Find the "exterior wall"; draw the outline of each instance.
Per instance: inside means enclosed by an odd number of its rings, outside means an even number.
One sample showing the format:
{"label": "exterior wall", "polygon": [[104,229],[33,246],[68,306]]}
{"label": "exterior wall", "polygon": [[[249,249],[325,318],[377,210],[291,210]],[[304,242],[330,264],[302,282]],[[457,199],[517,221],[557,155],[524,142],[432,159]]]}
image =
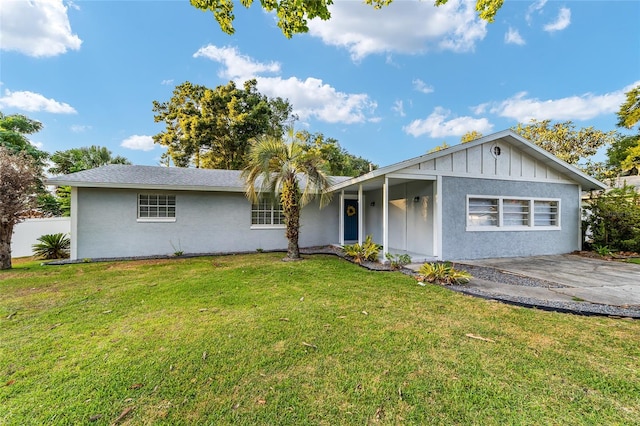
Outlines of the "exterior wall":
{"label": "exterior wall", "polygon": [[[364,216],[364,230],[363,241],[366,235],[372,235],[373,241],[379,244],[381,244],[383,240],[383,231],[382,227],[383,213],[383,207],[382,190],[366,191],[365,196],[366,202]],[[372,207],[371,203],[375,203]]]}
{"label": "exterior wall", "polygon": [[37,243],[37,239],[46,234],[53,234],[60,233],[69,234],[71,227],[71,219],[68,217],[61,217],[57,218],[48,218],[28,219],[15,225],[11,243],[12,257],[33,256],[32,245]]}
{"label": "exterior wall", "polygon": [[[442,187],[443,211],[442,223],[443,229],[443,259],[456,260],[498,257],[512,257],[569,253],[579,248],[580,201],[578,186],[573,184],[560,184],[516,181],[476,179],[451,177],[443,177]],[[477,195],[552,198],[561,199],[561,225],[560,230],[501,231],[466,231],[466,198],[468,194]]]}
{"label": "exterior wall", "polygon": [[[169,255],[179,250],[185,253],[206,253],[285,249],[287,245],[284,228],[251,229],[251,205],[242,193],[220,193],[175,191],[141,191],[146,194],[160,193],[176,195],[176,222],[137,222],[137,195],[140,190],[77,188],[77,207],[76,258],[103,258],[158,255]],[[320,212],[317,205],[313,203],[302,209],[300,243],[302,247],[328,244],[335,242],[334,230],[338,228],[338,204],[334,201]]]}

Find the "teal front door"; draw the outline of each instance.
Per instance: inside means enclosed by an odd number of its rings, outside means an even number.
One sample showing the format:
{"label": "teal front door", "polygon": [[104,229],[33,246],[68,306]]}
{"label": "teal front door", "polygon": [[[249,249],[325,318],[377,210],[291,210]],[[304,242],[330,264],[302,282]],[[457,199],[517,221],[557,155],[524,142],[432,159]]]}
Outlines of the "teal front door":
{"label": "teal front door", "polygon": [[358,200],[346,199],[344,201],[344,241],[353,241],[358,240]]}

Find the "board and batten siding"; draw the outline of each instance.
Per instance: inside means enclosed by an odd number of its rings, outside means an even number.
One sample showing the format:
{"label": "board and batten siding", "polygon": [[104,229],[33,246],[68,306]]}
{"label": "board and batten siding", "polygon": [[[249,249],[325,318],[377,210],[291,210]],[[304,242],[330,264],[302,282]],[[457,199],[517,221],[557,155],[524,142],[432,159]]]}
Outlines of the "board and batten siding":
{"label": "board and batten siding", "polygon": [[[242,193],[227,192],[163,191],[116,189],[77,188],[77,237],[76,258],[107,258],[164,255],[170,255],[176,252],[193,253],[249,252],[259,250],[286,250],[287,244],[284,228],[251,229],[251,205]],[[321,211],[316,203],[311,203],[301,211],[300,247],[326,245],[334,242],[338,219],[338,204],[334,201]],[[146,194],[167,194],[176,196],[176,221],[154,222],[137,220],[137,197],[139,193]]]}
{"label": "board and batten siding", "polygon": [[[455,176],[462,176],[469,175],[488,178],[509,178],[514,180],[570,182],[567,177],[552,167],[554,163],[537,160],[516,147],[504,141],[495,141],[472,147],[416,164],[399,172],[414,172],[419,169],[421,173],[427,173],[431,171],[435,174]],[[500,155],[495,155],[492,150],[497,146],[500,150]]]}

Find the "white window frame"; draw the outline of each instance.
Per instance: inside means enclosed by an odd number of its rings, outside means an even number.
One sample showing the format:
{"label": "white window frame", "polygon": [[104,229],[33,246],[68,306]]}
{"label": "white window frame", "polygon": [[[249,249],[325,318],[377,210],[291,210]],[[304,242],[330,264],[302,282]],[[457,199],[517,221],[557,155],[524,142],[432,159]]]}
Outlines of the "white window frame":
{"label": "white window frame", "polygon": [[[286,226],[284,222],[284,218],[282,215],[282,207],[279,201],[276,202],[272,197],[265,197],[264,199],[260,200],[256,203],[251,203],[251,215],[250,219],[251,223],[250,229],[284,229]],[[268,223],[254,223],[254,214],[265,214],[269,216]],[[281,221],[279,220],[275,221],[276,217],[281,218],[282,216],[281,223],[273,223]],[[270,208],[265,208],[265,203],[270,203]]]}
{"label": "white window frame", "polygon": [[[557,198],[546,198],[530,197],[508,196],[474,195],[468,194],[466,198],[466,209],[465,213],[466,223],[466,230],[474,232],[477,231],[501,232],[518,231],[547,231],[552,230],[556,231],[561,230],[561,200]],[[497,211],[498,219],[496,225],[472,225],[470,219],[469,205],[471,199],[497,200]],[[527,221],[527,225],[505,225],[504,215],[505,217],[504,204],[505,200],[528,201]],[[555,213],[556,225],[535,225],[535,202],[545,202],[556,203],[556,211]]]}
{"label": "white window frame", "polygon": [[[138,193],[136,204],[137,222],[175,222],[177,214],[177,202],[176,195],[163,193]],[[170,210],[173,210],[173,216],[149,217],[141,216],[141,208],[146,207],[153,207],[151,206],[166,208],[168,215]],[[152,205],[149,201],[145,204],[141,202],[141,196],[150,197],[165,197],[166,203],[160,205],[160,200],[157,198],[157,204]]]}

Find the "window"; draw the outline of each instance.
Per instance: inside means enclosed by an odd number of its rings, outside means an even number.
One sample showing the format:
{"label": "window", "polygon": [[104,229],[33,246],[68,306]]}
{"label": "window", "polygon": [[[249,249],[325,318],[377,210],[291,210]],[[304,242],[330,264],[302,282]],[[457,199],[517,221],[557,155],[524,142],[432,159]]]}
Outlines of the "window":
{"label": "window", "polygon": [[467,196],[467,230],[475,231],[490,230],[533,230],[560,229],[560,201],[517,197],[495,197]]}
{"label": "window", "polygon": [[174,221],[176,216],[176,199],[175,195],[151,194],[138,194],[138,219],[145,221]]}
{"label": "window", "polygon": [[281,204],[279,202],[275,202],[271,197],[263,197],[258,203],[252,204],[251,219],[251,225],[256,227],[265,226],[279,226],[284,225],[284,217]]}

